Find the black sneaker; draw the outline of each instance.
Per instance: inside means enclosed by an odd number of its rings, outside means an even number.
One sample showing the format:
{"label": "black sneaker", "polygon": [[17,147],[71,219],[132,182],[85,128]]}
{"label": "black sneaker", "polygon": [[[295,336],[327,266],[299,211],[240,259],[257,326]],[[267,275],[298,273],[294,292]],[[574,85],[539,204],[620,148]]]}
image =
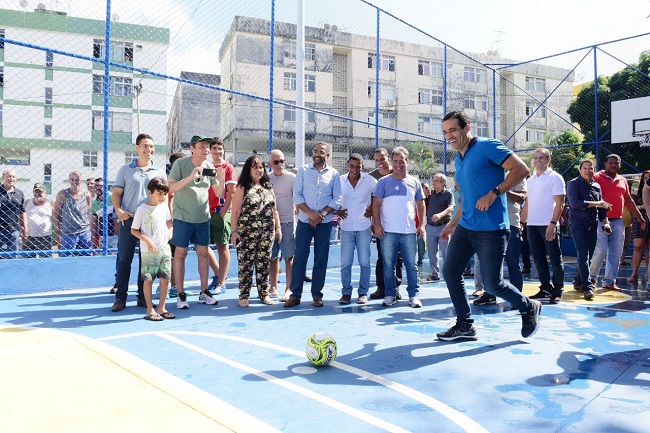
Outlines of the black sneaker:
{"label": "black sneaker", "polygon": [[539,292],[534,295],[530,296],[530,299],[534,299],[545,300],[550,298],[550,293],[543,290],[540,290]]}
{"label": "black sneaker", "polygon": [[465,330],[461,328],[458,324],[456,324],[446,331],[442,332],[436,334],[437,338],[444,341],[467,340],[477,340],[477,335],[476,330],[472,324],[469,329]]}
{"label": "black sneaker", "polygon": [[562,302],[562,292],[558,292],[560,293],[555,293],[551,294],[550,299],[550,304],[558,304]]}
{"label": "black sneaker", "polygon": [[496,298],[495,296],[484,293],[481,297],[473,301],[473,304],[477,306],[492,305],[496,304],[497,302]]}
{"label": "black sneaker", "polygon": [[529,311],[522,315],[522,327],[521,333],[524,338],[532,336],[538,330],[541,310],[542,306],[541,302],[532,299],[531,304],[531,308]]}
{"label": "black sneaker", "polygon": [[590,288],[589,288],[585,291],[584,292],[584,299],[587,300],[592,300],[594,296],[594,291]]}
{"label": "black sneaker", "polygon": [[350,304],[351,302],[351,295],[344,295],[346,294],[342,295],[340,299],[339,298],[339,303],[342,304]]}
{"label": "black sneaker", "polygon": [[385,294],[384,289],[377,288],[374,292],[370,294],[370,298],[373,299],[381,299],[385,298]]}
{"label": "black sneaker", "polygon": [[396,292],[396,298],[397,300],[401,300],[402,298],[402,297],[398,289]]}

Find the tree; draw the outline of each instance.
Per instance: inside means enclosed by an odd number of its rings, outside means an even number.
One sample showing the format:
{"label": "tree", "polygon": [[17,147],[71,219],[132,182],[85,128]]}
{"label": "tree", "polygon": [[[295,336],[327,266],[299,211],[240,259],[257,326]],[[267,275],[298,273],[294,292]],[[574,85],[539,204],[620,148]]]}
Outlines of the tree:
{"label": "tree", "polygon": [[421,142],[413,142],[405,146],[409,152],[409,159],[414,165],[413,175],[417,175],[419,178],[424,179],[430,178],[436,171],[439,165],[435,161],[433,149],[427,145]]}

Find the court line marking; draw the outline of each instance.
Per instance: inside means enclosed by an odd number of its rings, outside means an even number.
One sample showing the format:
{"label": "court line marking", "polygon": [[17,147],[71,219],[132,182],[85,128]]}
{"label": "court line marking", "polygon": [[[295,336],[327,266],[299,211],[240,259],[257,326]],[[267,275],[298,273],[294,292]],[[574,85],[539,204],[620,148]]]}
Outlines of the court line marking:
{"label": "court line marking", "polygon": [[[173,334],[200,336],[229,340],[258,346],[293,355],[300,358],[304,358],[304,352],[270,343],[241,337],[198,331],[173,331],[157,332],[140,332],[100,338],[103,341],[107,341],[138,336],[155,335],[167,339],[202,354],[253,374],[297,392],[303,393],[295,389],[296,385],[288,383],[281,379],[230,360],[221,356],[168,335]],[[436,399],[423,393],[388,379],[348,365],[335,361],[330,366],[371,381],[404,395],[409,398],[424,404],[444,416],[467,432],[485,433],[489,431],[464,414]],[[355,409],[342,409],[337,401],[331,400],[334,406],[324,401],[324,396],[314,393],[315,397],[303,394],[318,401],[354,416],[349,410],[357,411]],[[371,423],[366,418],[371,416],[359,411],[363,415],[356,417]],[[379,420],[373,416],[371,419]],[[385,427],[372,423],[382,428]],[[304,391],[312,392],[303,388]]]}

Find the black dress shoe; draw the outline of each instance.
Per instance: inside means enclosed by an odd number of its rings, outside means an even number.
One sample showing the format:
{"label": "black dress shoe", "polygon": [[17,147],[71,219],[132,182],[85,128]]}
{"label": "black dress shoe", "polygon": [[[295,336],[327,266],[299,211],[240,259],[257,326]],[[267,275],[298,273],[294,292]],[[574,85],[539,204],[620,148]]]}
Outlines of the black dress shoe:
{"label": "black dress shoe", "polygon": [[118,312],[122,310],[126,307],[126,301],[124,300],[119,300],[119,299],[115,301],[112,307],[112,312]]}
{"label": "black dress shoe", "polygon": [[370,298],[373,299],[381,299],[385,298],[385,293],[384,289],[377,288],[374,292],[370,294]]}
{"label": "black dress shoe", "polygon": [[[147,308],[146,300],[144,298],[140,298],[140,296],[137,300],[137,304],[135,304],[139,307]],[[155,304],[153,304],[152,307],[155,308],[158,306]]]}
{"label": "black dress shoe", "polygon": [[304,276],[304,281],[307,282],[312,282],[312,278],[307,275]]}

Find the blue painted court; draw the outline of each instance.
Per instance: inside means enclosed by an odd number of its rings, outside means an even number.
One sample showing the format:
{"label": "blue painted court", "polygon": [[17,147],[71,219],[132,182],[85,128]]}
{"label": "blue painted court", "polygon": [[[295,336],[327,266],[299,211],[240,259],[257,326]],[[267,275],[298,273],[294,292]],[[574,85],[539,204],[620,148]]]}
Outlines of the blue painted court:
{"label": "blue painted court", "polygon": [[[250,308],[238,308],[234,273],[217,306],[200,305],[192,295],[189,310],[176,310],[173,300],[169,308],[178,318],[158,323],[143,320],[144,310],[135,306],[135,293],[131,292],[127,309],[112,314],[110,286],[29,292],[29,278],[18,295],[0,290],[0,360],[3,366],[3,390],[0,394],[0,424],[5,432],[148,431],[199,431],[480,432],[647,432],[650,413],[650,307],[644,282],[626,283],[630,268],[622,268],[619,283],[624,293],[598,291],[594,302],[583,301],[570,285],[575,266],[568,257],[565,301],[558,305],[544,304],[540,331],[529,339],[520,338],[521,317],[505,303],[473,308],[479,340],[475,342],[449,343],[437,341],[434,334],[450,327],[455,319],[444,281],[421,285],[420,294],[424,307],[412,310],[404,300],[394,307],[382,307],[379,300],[364,305],[339,306],[340,288],[338,268],[329,269],[323,309],[311,306],[307,282],[302,305],[285,310],[280,302],[268,307],[252,297]],[[320,330],[329,333],[339,343],[337,361],[329,367],[314,368],[303,355],[308,336]],[[537,291],[534,273],[524,287],[528,295]],[[468,295],[474,290],[472,278],[466,280]],[[188,290],[197,289],[195,280]]]}

